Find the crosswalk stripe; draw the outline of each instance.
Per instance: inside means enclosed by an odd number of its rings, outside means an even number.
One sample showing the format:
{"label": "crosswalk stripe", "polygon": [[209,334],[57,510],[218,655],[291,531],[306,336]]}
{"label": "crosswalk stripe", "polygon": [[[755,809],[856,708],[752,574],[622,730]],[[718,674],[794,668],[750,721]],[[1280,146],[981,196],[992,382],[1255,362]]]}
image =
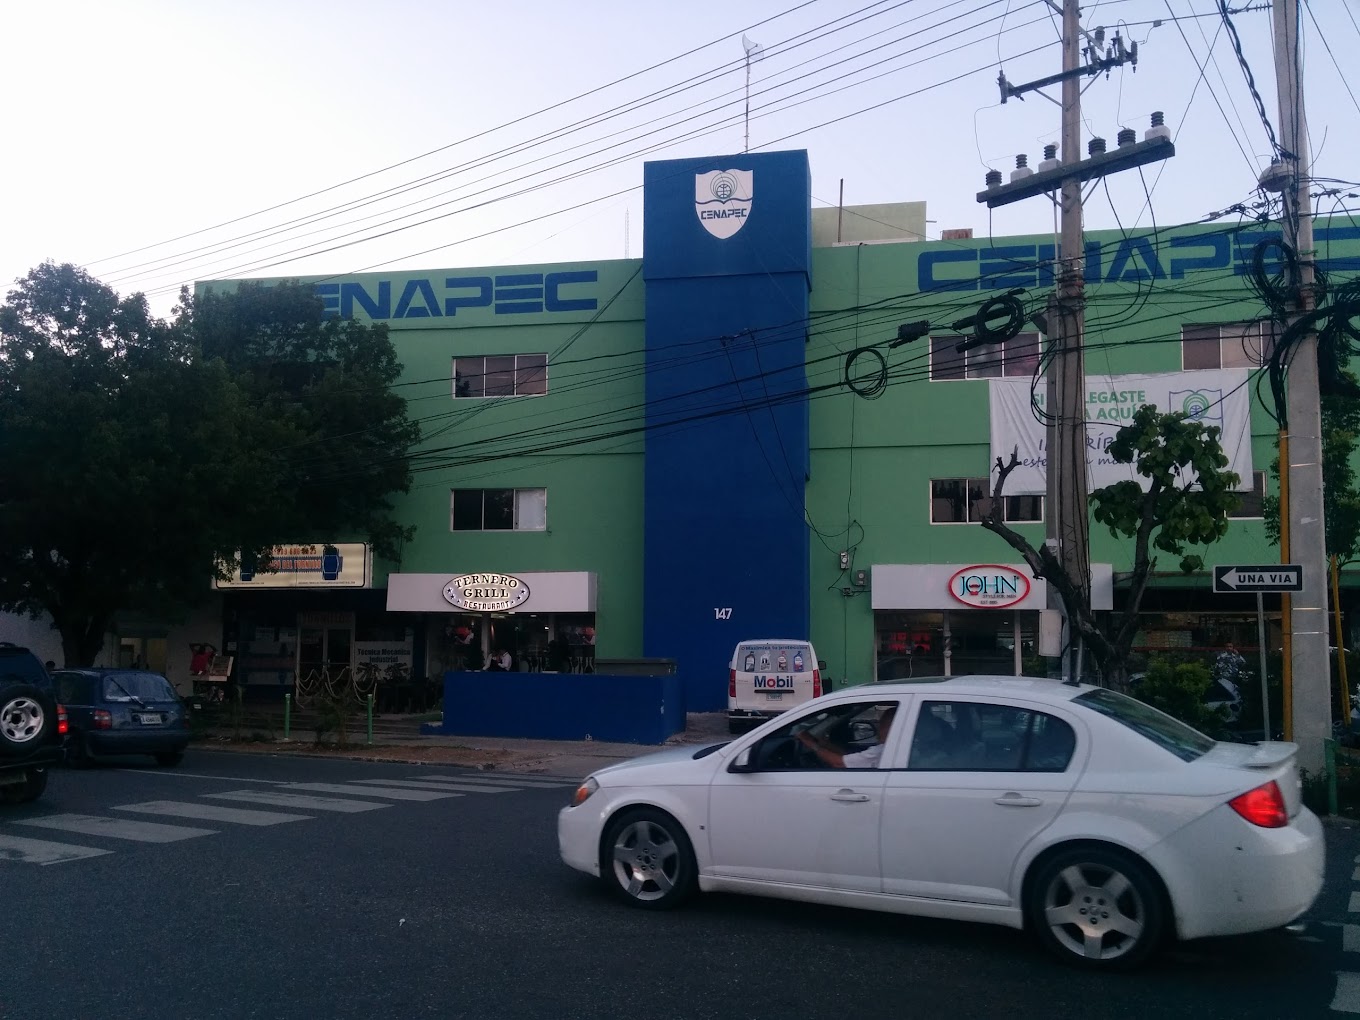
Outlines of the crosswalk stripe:
{"label": "crosswalk stripe", "polygon": [[0,861],[9,861],[42,865],[48,865],[113,853],[108,850],[8,835],[0,835]]}
{"label": "crosswalk stripe", "polygon": [[1335,994],[1330,1008],[1335,1011],[1351,1013],[1360,1013],[1360,973],[1342,971],[1336,973],[1337,983]]}
{"label": "crosswalk stripe", "polygon": [[192,818],[203,820],[218,821],[254,826],[268,826],[282,823],[307,820],[313,816],[237,808],[192,802],[154,801],[144,803],[115,806],[113,810],[165,816]]}
{"label": "crosswalk stripe", "polygon": [[521,776],[505,773],[498,775],[490,775],[483,773],[447,773],[427,774],[407,777],[411,779],[429,779],[433,780],[448,779],[495,783],[511,783],[517,785],[548,786],[553,787],[574,786],[578,784],[577,780],[560,777],[542,777],[531,775]]}
{"label": "crosswalk stripe", "polygon": [[515,792],[524,788],[471,782],[463,783],[456,783],[452,781],[438,781],[368,780],[359,780],[354,782],[368,785],[426,790],[444,790],[475,793],[490,793]]}
{"label": "crosswalk stripe", "polygon": [[59,814],[18,820],[13,823],[112,838],[151,843],[167,843],[195,837],[215,834],[215,830],[81,814]]}
{"label": "crosswalk stripe", "polygon": [[430,801],[460,796],[459,793],[425,789],[421,790],[366,786],[319,783],[282,784],[282,789],[322,793],[345,794],[389,798],[394,800],[417,801]]}
{"label": "crosswalk stripe", "polygon": [[345,813],[356,813],[391,807],[391,804],[377,802],[317,797],[267,790],[250,789],[202,795],[203,797],[239,802],[309,810]]}

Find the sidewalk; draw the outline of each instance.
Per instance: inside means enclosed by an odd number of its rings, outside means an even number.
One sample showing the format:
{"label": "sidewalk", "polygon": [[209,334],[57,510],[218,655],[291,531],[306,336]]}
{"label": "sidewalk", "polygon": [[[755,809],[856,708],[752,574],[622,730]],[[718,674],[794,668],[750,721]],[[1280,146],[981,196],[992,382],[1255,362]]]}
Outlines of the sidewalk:
{"label": "sidewalk", "polygon": [[[668,739],[663,746],[595,741],[564,741],[449,735],[421,735],[420,722],[428,716],[387,716],[374,719],[372,745],[368,745],[365,722],[361,719],[349,729],[347,747],[338,747],[333,732],[325,735],[325,744],[318,746],[315,732],[304,724],[292,726],[289,740],[283,739],[281,721],[250,719],[240,728],[245,740],[233,740],[232,727],[221,724],[190,744],[194,748],[240,753],[281,754],[420,764],[444,764],[492,770],[580,778],[604,766],[675,746],[700,746],[728,740],[726,713],[689,713],[685,730]],[[272,731],[273,739],[251,739]]]}

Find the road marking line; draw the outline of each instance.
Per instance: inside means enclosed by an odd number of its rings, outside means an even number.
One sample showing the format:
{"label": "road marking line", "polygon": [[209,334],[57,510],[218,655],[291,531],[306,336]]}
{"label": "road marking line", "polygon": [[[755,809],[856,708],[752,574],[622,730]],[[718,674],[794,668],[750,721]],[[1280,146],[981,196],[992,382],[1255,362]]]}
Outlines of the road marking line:
{"label": "road marking line", "polygon": [[471,772],[467,773],[447,773],[427,774],[408,777],[412,779],[449,780],[465,780],[479,782],[502,783],[513,783],[519,785],[534,785],[560,787],[565,786],[573,787],[579,784],[578,780],[559,777],[542,777],[530,775],[521,776],[504,773],[497,775]]}
{"label": "road marking line", "polygon": [[151,843],[167,843],[195,837],[216,834],[216,830],[212,830],[108,817],[77,814],[59,814],[15,821],[14,824],[27,825],[112,838]]}
{"label": "road marking line", "polygon": [[564,784],[549,784],[529,782],[518,782],[510,780],[500,780],[486,779],[476,776],[469,776],[465,778],[446,777],[440,779],[412,777],[412,781],[435,785],[458,783],[467,783],[489,788],[520,790],[527,789],[561,789],[566,788]]}
{"label": "road marking line", "polygon": [[450,781],[357,780],[356,783],[368,785],[425,790],[450,790],[475,793],[489,793],[516,792],[524,787],[515,788],[503,785],[472,783],[457,783]]}
{"label": "road marking line", "polygon": [[144,803],[115,806],[112,810],[167,816],[227,822],[253,826],[267,826],[294,821],[309,820],[312,816],[262,811],[191,802],[153,801]]}
{"label": "road marking line", "polygon": [[418,790],[365,786],[322,783],[291,783],[281,784],[281,789],[288,791],[304,791],[322,793],[345,794],[389,798],[394,800],[417,801],[432,801],[461,795],[456,793],[431,790]]}
{"label": "road marking line", "polygon": [[9,861],[42,865],[49,865],[111,853],[114,851],[8,835],[0,835],[0,861]]}
{"label": "road marking line", "polygon": [[391,807],[391,804],[377,802],[315,797],[273,791],[253,790],[243,790],[202,795],[207,798],[308,810],[355,813]]}
{"label": "road marking line", "polygon": [[1349,912],[1356,913],[1360,913],[1360,891],[1353,891],[1350,896],[1348,908]]}
{"label": "road marking line", "polygon": [[268,785],[276,785],[279,780],[264,780],[252,778],[189,773],[179,770],[161,770],[121,768],[108,770],[115,771],[149,775],[184,778],[194,778],[218,780],[232,783],[247,782]]}
{"label": "road marking line", "polygon": [[1343,926],[1343,951],[1348,952],[1360,952],[1360,926],[1347,924]]}
{"label": "road marking line", "polygon": [[1360,1013],[1360,973],[1344,971],[1336,973],[1337,981],[1336,993],[1330,1008],[1335,1011],[1339,1011],[1351,1013]]}

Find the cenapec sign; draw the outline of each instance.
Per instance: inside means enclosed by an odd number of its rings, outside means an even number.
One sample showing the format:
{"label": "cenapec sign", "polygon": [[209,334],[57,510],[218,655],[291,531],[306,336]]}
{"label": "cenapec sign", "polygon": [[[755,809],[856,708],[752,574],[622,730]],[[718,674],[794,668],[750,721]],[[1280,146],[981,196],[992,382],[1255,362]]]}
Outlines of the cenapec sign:
{"label": "cenapec sign", "polygon": [[963,604],[978,608],[1003,608],[1020,602],[1030,593],[1030,579],[1020,571],[1004,565],[983,564],[964,567],[956,572],[949,580],[949,592],[952,597]]}
{"label": "cenapec sign", "polygon": [[523,580],[515,576],[495,573],[473,573],[455,577],[443,587],[443,598],[455,607],[476,612],[495,612],[509,610],[524,603],[529,597],[529,588]]}
{"label": "cenapec sign", "polygon": [[1296,564],[1274,564],[1270,565],[1218,565],[1213,568],[1213,591],[1217,593],[1297,592],[1303,590],[1303,567]]}

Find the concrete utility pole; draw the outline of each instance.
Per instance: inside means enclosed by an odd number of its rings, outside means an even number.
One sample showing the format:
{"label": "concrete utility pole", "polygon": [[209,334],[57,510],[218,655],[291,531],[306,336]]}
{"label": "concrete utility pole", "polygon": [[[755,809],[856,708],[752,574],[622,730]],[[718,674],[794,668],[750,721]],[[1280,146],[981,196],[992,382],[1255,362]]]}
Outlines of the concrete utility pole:
{"label": "concrete utility pole", "polygon": [[[1051,352],[1047,382],[1048,419],[1045,517],[1047,541],[1077,591],[1080,605],[1090,611],[1090,569],[1084,354],[1084,243],[1081,187],[1085,181],[1173,156],[1174,147],[1158,113],[1144,142],[1137,142],[1134,130],[1120,130],[1118,149],[1106,153],[1103,141],[1093,140],[1090,156],[1083,158],[1081,148],[1080,79],[1128,63],[1137,64],[1137,44],[1127,49],[1118,33],[1104,56],[1099,52],[1104,30],[1086,34],[1080,24],[1078,0],[1063,0],[1063,67],[1060,73],[1017,87],[1000,75],[1001,101],[1062,82],[1062,161],[1045,161],[1037,174],[1027,169],[1022,156],[1009,184],[1002,185],[1000,172],[989,172],[987,189],[976,198],[993,208],[1026,198],[1060,190],[1060,257],[1056,293],[1049,302],[1046,328]],[[1072,677],[1080,672],[1079,648],[1070,639],[1074,629],[1068,620],[1069,654],[1063,673]],[[1049,585],[1049,608],[1067,611],[1054,585]],[[1085,34],[1090,44],[1087,63],[1081,63],[1080,39]]]}
{"label": "concrete utility pole", "polygon": [[[1086,453],[1084,348],[1084,240],[1081,178],[1069,175],[1062,180],[1060,241],[1061,261],[1058,279],[1056,335],[1051,339],[1058,351],[1051,370],[1057,374],[1057,405],[1048,409],[1053,421],[1048,434],[1055,440],[1049,456],[1046,483],[1049,513],[1055,515],[1058,544],[1056,551],[1064,571],[1078,589],[1081,605],[1090,609],[1089,494]],[[1063,0],[1062,148],[1062,165],[1070,168],[1081,162],[1081,80],[1077,77],[1080,55],[1080,20],[1077,0]],[[1080,668],[1073,637],[1076,629],[1069,620],[1068,631],[1072,665],[1064,674],[1077,679]],[[1050,609],[1057,596],[1050,584]]]}
{"label": "concrete utility pole", "polygon": [[[1297,596],[1283,596],[1286,634],[1292,636],[1285,696],[1286,737],[1300,744],[1300,765],[1315,774],[1324,767],[1323,741],[1331,736],[1330,668],[1320,406],[1316,334],[1311,331],[1299,341],[1288,365],[1286,400],[1288,426],[1282,437],[1284,484],[1282,488],[1282,559],[1303,566],[1303,589]],[[1286,172],[1283,190],[1283,240],[1297,253],[1300,269],[1295,309],[1300,316],[1314,309],[1314,257],[1307,129],[1304,108],[1298,0],[1275,0],[1271,8],[1278,95],[1281,157]]]}

